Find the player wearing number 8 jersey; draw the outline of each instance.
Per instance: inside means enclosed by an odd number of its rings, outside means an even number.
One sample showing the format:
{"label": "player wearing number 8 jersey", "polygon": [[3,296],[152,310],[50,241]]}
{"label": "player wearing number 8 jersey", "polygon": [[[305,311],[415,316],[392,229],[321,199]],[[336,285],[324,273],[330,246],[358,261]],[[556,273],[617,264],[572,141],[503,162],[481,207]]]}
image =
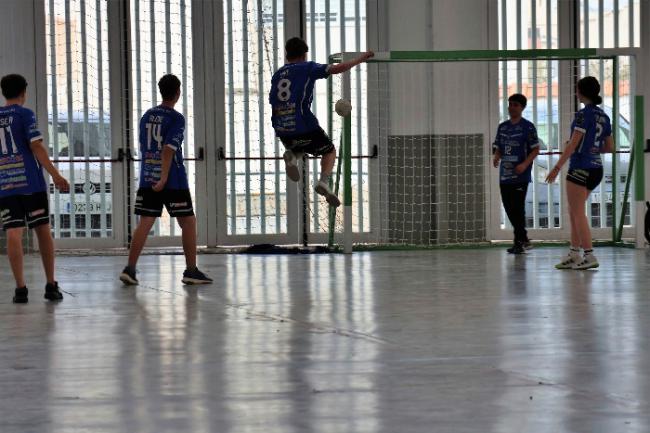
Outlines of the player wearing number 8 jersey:
{"label": "player wearing number 8 jersey", "polygon": [[48,152],[43,143],[43,138],[37,127],[36,117],[32,111],[23,107],[26,101],[27,82],[23,76],[12,74],[2,78],[0,86],[7,103],[5,107],[0,108],[0,216],[3,228],[7,234],[7,252],[16,284],[14,303],[28,303],[28,292],[23,271],[23,256],[22,239],[25,228],[33,229],[38,238],[39,248],[47,280],[45,288],[45,300],[58,301],[64,298],[54,277],[54,245],[51,233],[47,185],[41,169],[45,169],[52,177],[54,185],[63,192],[68,191],[69,185],[50,161]]}
{"label": "player wearing number 8 jersey", "polygon": [[329,181],[336,158],[336,150],[331,140],[325,133],[311,110],[315,82],[330,75],[343,73],[371,58],[375,54],[368,52],[351,61],[335,65],[325,65],[307,61],[308,46],[301,38],[293,38],[288,40],[285,47],[287,63],[273,74],[269,97],[269,101],[272,106],[272,124],[277,136],[285,146],[284,160],[288,177],[295,182],[300,180],[298,161],[304,153],[322,157],[320,178],[315,187],[317,193],[325,197],[330,205],[336,207],[340,205],[340,199],[329,189]]}
{"label": "player wearing number 8 jersey", "polygon": [[[602,98],[600,94],[600,85],[595,77],[585,77],[578,81],[576,93],[579,100],[586,106],[576,113],[575,119],[572,124],[571,137],[558,162],[547,177],[547,182],[553,182],[559,173],[561,168],[566,161],[570,159],[569,170],[566,179],[566,185],[571,225],[571,248],[567,256],[555,266],[559,269],[576,269],[581,270],[595,268],[600,265],[593,253],[593,247],[589,225],[585,212],[585,205],[589,195],[600,183],[603,177],[602,153],[613,152],[614,146],[610,119],[598,105],[602,103]],[[580,253],[580,248],[584,249],[584,257]]]}
{"label": "player wearing number 8 jersey", "polygon": [[181,82],[176,76],[169,74],[162,77],[158,84],[163,100],[162,104],[147,111],[141,118],[139,132],[139,140],[141,156],[140,183],[136,199],[135,214],[141,217],[134,233],[130,248],[128,263],[120,275],[120,280],[129,286],[139,284],[136,275],[136,265],[149,234],[157,218],[161,216],[164,206],[172,218],[176,218],[182,230],[182,241],[186,262],[186,269],[181,280],[186,284],[204,284],[213,282],[196,267],[196,222],[183,159],[182,149],[185,127],[185,117],[174,109],[180,97]]}

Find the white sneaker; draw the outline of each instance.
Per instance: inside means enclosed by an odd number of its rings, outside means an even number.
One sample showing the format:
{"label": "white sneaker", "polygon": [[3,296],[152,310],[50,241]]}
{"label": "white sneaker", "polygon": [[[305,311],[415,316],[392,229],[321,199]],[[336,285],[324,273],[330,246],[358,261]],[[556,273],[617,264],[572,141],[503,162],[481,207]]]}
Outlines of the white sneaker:
{"label": "white sneaker", "polygon": [[331,191],[329,187],[325,182],[319,181],[315,187],[315,191],[320,195],[324,197],[330,206],[335,207],[339,207],[341,203],[338,197]]}
{"label": "white sneaker", "polygon": [[283,158],[285,162],[286,173],[290,180],[297,182],[300,180],[300,171],[297,163],[297,159],[295,154],[290,150],[284,152]]}
{"label": "white sneaker", "polygon": [[574,266],[582,261],[582,258],[579,252],[571,252],[561,260],[561,262],[555,265],[555,269],[574,269]]}
{"label": "white sneaker", "polygon": [[585,270],[589,269],[598,268],[599,264],[596,258],[593,254],[586,254],[583,259],[573,265],[572,269],[577,270]]}

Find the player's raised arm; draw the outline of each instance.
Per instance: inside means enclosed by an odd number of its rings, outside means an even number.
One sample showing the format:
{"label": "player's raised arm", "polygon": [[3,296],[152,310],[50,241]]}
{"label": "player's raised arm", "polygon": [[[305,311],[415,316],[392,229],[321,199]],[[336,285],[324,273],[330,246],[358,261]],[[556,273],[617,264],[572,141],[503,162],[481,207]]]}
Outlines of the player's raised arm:
{"label": "player's raised arm", "polygon": [[330,74],[334,75],[343,73],[348,71],[375,56],[373,51],[368,51],[354,59],[347,62],[336,64],[331,66],[329,70]]}

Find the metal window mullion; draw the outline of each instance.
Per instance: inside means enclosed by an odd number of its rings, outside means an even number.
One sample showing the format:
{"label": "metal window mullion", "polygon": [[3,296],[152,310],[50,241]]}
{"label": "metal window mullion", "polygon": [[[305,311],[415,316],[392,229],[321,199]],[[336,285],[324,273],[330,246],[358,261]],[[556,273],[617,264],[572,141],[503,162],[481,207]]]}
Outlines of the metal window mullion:
{"label": "metal window mullion", "polygon": [[589,26],[590,28],[589,17],[589,0],[583,0],[583,18],[584,24],[583,33],[584,31],[583,38],[584,41],[583,46],[585,48],[590,48]]}
{"label": "metal window mullion", "polygon": [[[265,117],[264,88],[264,55],[265,49],[263,36],[264,34],[263,8],[263,0],[257,0],[257,6],[258,12],[257,16],[258,26],[258,92],[257,96],[258,102],[258,110],[260,154],[261,159],[265,157]],[[260,213],[261,233],[266,235],[266,182],[265,173],[266,169],[264,160],[260,160],[259,164],[260,184]]]}
{"label": "metal window mullion", "polygon": [[[325,50],[327,55],[332,54],[331,43],[331,0],[325,0]],[[327,114],[327,119],[328,125],[331,125],[333,121],[333,114],[331,110],[332,107],[328,106],[326,114]]]}
{"label": "metal window mullion", "polygon": [[[188,53],[187,46],[188,42],[187,37],[187,15],[186,10],[187,6],[185,0],[180,0],[179,6],[180,10],[181,53],[181,57],[182,93],[182,107],[183,113],[186,118],[186,123],[188,123],[190,118],[189,107],[188,80],[189,80],[188,71]],[[186,131],[184,143],[184,155],[195,155],[195,147],[195,141],[190,142],[188,138],[189,136],[189,127]],[[189,171],[189,167],[193,165],[195,176],[196,174],[196,163],[191,163],[183,161],[186,167],[186,171]],[[195,189],[192,193],[196,193],[196,180],[195,183]],[[173,229],[175,232],[175,226],[172,224]]]}
{"label": "metal window mullion", "polygon": [[[533,176],[532,182],[533,186],[532,209],[533,207],[533,228],[539,228],[538,203],[538,194],[537,173],[538,169],[536,161],[533,161],[533,166],[532,170]],[[532,81],[533,121],[536,128],[538,119],[537,106],[538,97],[537,94],[537,61],[532,61],[531,63],[533,68]],[[531,41],[533,49],[537,48],[537,15],[536,2],[535,0],[531,0],[531,4],[532,36]]]}
{"label": "metal window mullion", "polygon": [[242,0],[242,36],[243,34],[242,49],[243,68],[242,72],[244,101],[243,102],[243,127],[245,163],[245,189],[246,211],[246,234],[250,234],[252,221],[251,216],[252,211],[251,192],[250,145],[250,98],[249,65],[248,61],[249,55],[248,13],[248,0]]}
{"label": "metal window mullion", "polygon": [[[50,32],[49,36],[50,40],[50,71],[51,77],[52,117],[52,135],[51,140],[53,147],[53,157],[57,159],[59,152],[59,143],[58,130],[59,126],[58,113],[58,103],[57,68],[56,31],[55,8],[54,0],[49,0],[49,20]],[[56,238],[60,238],[61,234],[60,197],[58,190],[54,187],[54,210],[55,220],[54,229]]]}
{"label": "metal window mullion", "polygon": [[[357,133],[357,147],[359,155],[363,155],[362,134],[362,114],[363,110],[362,103],[361,72],[361,67],[357,67],[355,72],[356,76],[356,97],[357,119],[356,131]],[[364,174],[363,165],[365,161],[361,157],[357,161],[357,183],[358,181],[357,190],[358,226],[358,232],[364,233],[364,213],[363,176]],[[355,0],[355,27],[356,51],[361,52],[361,19],[360,0]]]}
{"label": "metal window mullion", "polygon": [[90,198],[90,191],[88,187],[90,180],[90,164],[88,160],[90,153],[89,133],[88,128],[89,118],[88,107],[89,103],[88,94],[88,66],[87,43],[87,37],[86,4],[86,0],[80,0],[80,20],[81,42],[82,91],[83,119],[82,132],[84,159],[84,183],[83,188],[85,203],[85,210],[84,214],[85,224],[85,235],[88,239],[91,236]]}
{"label": "metal window mullion", "polygon": [[[96,0],[96,11],[97,55],[98,83],[98,146],[100,150],[100,157],[105,158],[109,156],[104,150],[107,143],[107,138],[105,134],[104,116],[103,61],[102,26],[102,4],[101,0]],[[106,237],[108,233],[107,228],[107,221],[106,214],[107,210],[106,203],[106,167],[104,163],[99,163],[100,171],[100,185],[99,190],[101,207],[100,212],[100,237]]]}
{"label": "metal window mullion", "polygon": [[[235,115],[234,111],[235,101],[234,78],[234,52],[233,29],[234,24],[233,19],[233,9],[232,0],[226,0],[226,9],[228,32],[227,39],[228,47],[227,51],[228,55],[228,79],[229,131],[229,150],[231,156],[235,156],[236,152],[235,127]],[[230,160],[230,183],[229,187],[230,193],[231,234],[237,234],[237,205],[236,182],[236,161]]]}
{"label": "metal window mullion", "polygon": [[[167,68],[166,73],[172,73],[171,67],[172,63],[171,52],[171,9],[170,0],[164,0],[165,14],[165,26],[166,32],[165,36],[166,52],[166,64]],[[152,37],[154,36],[152,33]]]}
{"label": "metal window mullion", "polygon": [[[552,141],[553,139],[553,116],[552,112],[553,106],[553,102],[552,69],[553,71],[552,61],[546,61],[547,73],[547,88],[546,92],[547,98],[547,117],[546,121],[547,127],[547,170],[550,170],[553,163],[551,152],[554,146]],[[554,228],[554,206],[553,187],[551,183],[547,183],[547,209],[548,219],[547,228]],[[546,31],[547,37],[546,46],[547,50],[552,48],[552,20],[551,16],[552,12],[551,4],[551,0],[546,0]],[[559,115],[558,122],[559,124]]]}
{"label": "metal window mullion", "polygon": [[[275,197],[275,230],[276,234],[282,232],[281,223],[281,205],[280,196],[281,192],[280,185],[281,181],[280,172],[280,161],[276,159],[274,163]],[[279,60],[278,52],[279,48],[278,41],[278,2],[283,0],[273,0],[272,5],[272,13],[273,19],[272,23],[273,41],[273,72],[277,71],[279,67]],[[274,140],[275,149],[275,155],[279,157],[280,151],[280,145],[277,136]]]}
{"label": "metal window mullion", "polygon": [[[171,36],[171,7],[170,0],[164,0],[165,25],[166,33],[165,31],[166,69],[166,74],[172,73],[172,59]],[[176,226],[174,223],[173,218],[170,223],[170,236],[175,236]],[[177,163],[175,155],[172,164]],[[181,40],[181,44],[183,44],[185,40]],[[184,62],[184,58],[182,61]]]}
{"label": "metal window mullion", "polygon": [[[619,36],[620,30],[620,17],[619,4],[619,0],[614,0],[613,6],[614,22],[614,47],[618,48],[620,45],[620,40]],[[633,46],[630,43],[629,46]]]}
{"label": "metal window mullion", "polygon": [[[507,113],[508,104],[507,103],[507,97],[508,69],[508,65],[507,61],[500,61],[502,69],[501,73],[502,77],[502,87],[503,95],[501,95],[502,101],[502,107],[501,120],[505,119],[505,113]],[[502,8],[501,12],[502,38],[502,49],[506,50],[508,45],[507,40],[507,0],[501,0],[501,4]]]}
{"label": "metal window mullion", "polygon": [[[156,85],[157,81],[156,74],[156,48],[155,44],[157,39],[156,37],[155,14],[155,0],[150,0],[150,9],[149,13],[150,21],[150,43],[151,65],[151,97],[152,105],[156,105]],[[155,237],[160,235],[160,218],[157,218],[153,228]],[[138,116],[142,116],[143,113],[138,113]]]}
{"label": "metal window mullion", "polygon": [[[73,148],[74,138],[73,119],[74,115],[73,108],[72,75],[73,77],[72,66],[72,46],[71,41],[72,37],[71,32],[71,17],[70,2],[65,2],[65,20],[66,42],[66,66],[67,88],[67,105],[68,117],[67,121],[68,127],[68,153],[71,159],[73,156]],[[71,162],[69,175],[70,189],[69,193],[70,205],[70,238],[76,237],[75,191],[75,175],[74,170],[75,166]]]}
{"label": "metal window mullion", "polygon": [[[517,50],[522,50],[522,34],[521,36],[522,28],[522,0],[516,0],[516,46]],[[520,94],[522,91],[522,62],[518,60],[517,65],[517,90]]]}
{"label": "metal window mullion", "polygon": [[635,23],[634,0],[629,0],[628,28],[629,26],[629,46],[637,46],[636,42],[634,25]]}
{"label": "metal window mullion", "polygon": [[[604,0],[598,0],[598,48],[604,48]],[[606,182],[602,182],[600,186],[601,191],[600,218],[600,224],[601,228],[607,227],[606,193]],[[603,90],[605,87],[605,61],[602,59],[599,60],[599,82],[603,84]],[[616,197],[616,191],[612,190],[612,202],[613,204]],[[615,158],[612,156],[612,163],[615,164]],[[591,203],[591,198],[587,201]],[[615,222],[613,222],[614,226]]]}
{"label": "metal window mullion", "polygon": [[[309,18],[310,28],[310,32],[311,60],[316,62],[316,18],[317,14],[316,9],[316,4],[315,0],[311,0],[310,5],[311,9]],[[312,194],[312,213],[313,231],[320,231],[319,216],[319,198],[317,194]],[[312,178],[312,182],[315,183],[318,181],[318,162],[315,158],[312,162],[312,168],[311,172]],[[317,100],[316,95],[314,95],[313,104],[313,109],[314,115],[318,115],[317,104]],[[303,187],[304,188],[308,189],[307,183],[305,179]]]}
{"label": "metal window mullion", "polygon": [[[138,120],[142,114],[142,96],[143,92],[142,85],[142,66],[141,55],[142,49],[140,21],[140,0],[133,0],[135,33],[135,63],[133,67],[135,71],[135,76],[134,93],[137,95],[135,99],[135,107],[136,113],[133,117],[133,122],[131,126],[136,133],[132,134],[134,142],[132,143],[127,143],[130,149],[133,149],[135,155],[139,150],[138,142],[139,140],[138,126],[139,128]],[[134,181],[133,176],[131,176],[131,179],[126,179],[129,184]],[[132,201],[132,197],[125,198],[130,202]],[[127,160],[126,164],[134,164]],[[132,218],[132,215],[127,215],[128,219]],[[139,186],[139,179],[135,181]],[[133,189],[137,191],[137,187]]]}

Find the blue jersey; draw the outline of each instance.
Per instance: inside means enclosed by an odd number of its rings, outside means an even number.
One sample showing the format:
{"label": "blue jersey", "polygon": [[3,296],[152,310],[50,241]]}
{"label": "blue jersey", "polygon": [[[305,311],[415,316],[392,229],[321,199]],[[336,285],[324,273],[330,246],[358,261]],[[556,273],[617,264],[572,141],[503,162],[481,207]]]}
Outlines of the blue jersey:
{"label": "blue jersey", "polygon": [[280,69],[273,75],[269,99],[272,109],[272,125],[279,137],[290,137],[315,131],[320,128],[318,121],[311,111],[315,81],[329,77],[329,66],[312,62],[289,63]]}
{"label": "blue jersey", "polygon": [[493,150],[499,150],[501,154],[500,175],[500,183],[505,184],[527,183],[531,182],[532,163],[522,174],[517,174],[515,170],[516,166],[525,161],[526,159],[533,150],[539,147],[539,142],[536,129],[532,122],[522,118],[518,123],[514,124],[509,120],[500,124],[498,128],[495,141],[493,145]]}
{"label": "blue jersey", "polygon": [[32,142],[42,139],[42,135],[37,128],[36,117],[32,111],[19,105],[13,105],[0,108],[0,198],[17,195],[26,195],[46,191],[47,187],[42,170],[32,151],[30,146]]}
{"label": "blue jersey", "polygon": [[584,134],[582,141],[571,156],[570,163],[570,169],[582,169],[601,168],[603,165],[601,156],[601,152],[606,138],[611,136],[612,132],[610,120],[606,113],[598,106],[590,104],[585,106],[583,109],[577,112],[571,127],[571,132],[578,131]]}
{"label": "blue jersey", "polygon": [[183,115],[173,109],[162,106],[158,106],[147,111],[143,116],[140,122],[139,138],[141,155],[140,187],[148,188],[153,186],[160,180],[162,163],[162,148],[167,145],[175,151],[174,159],[171,164],[165,189],[181,190],[188,189],[187,175],[183,160],[182,149],[185,127],[185,119]]}

